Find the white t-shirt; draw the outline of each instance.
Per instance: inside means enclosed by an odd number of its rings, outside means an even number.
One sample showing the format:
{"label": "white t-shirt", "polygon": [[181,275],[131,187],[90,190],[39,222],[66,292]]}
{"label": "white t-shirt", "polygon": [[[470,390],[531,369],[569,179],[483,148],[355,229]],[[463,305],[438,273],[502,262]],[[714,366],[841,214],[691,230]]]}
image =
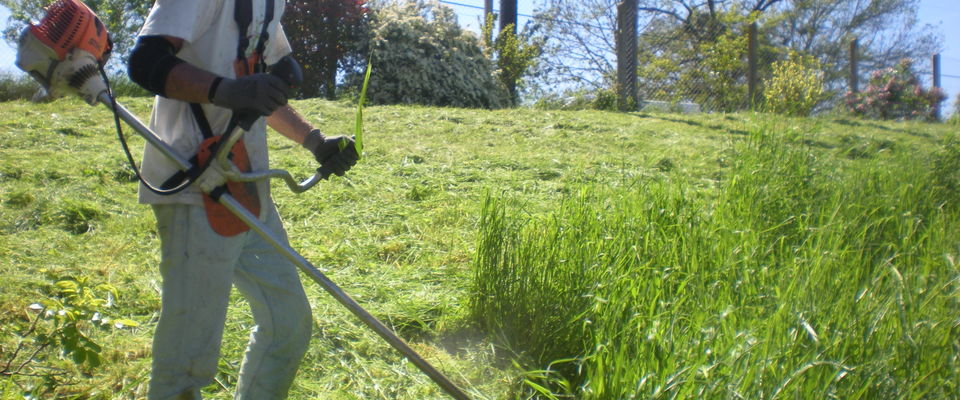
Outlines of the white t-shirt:
{"label": "white t-shirt", "polygon": [[[145,36],[162,35],[175,37],[185,40],[177,56],[195,66],[226,78],[235,78],[233,63],[236,58],[238,42],[238,28],[234,18],[234,0],[157,0],[138,35]],[[186,160],[196,154],[203,137],[187,102],[156,96],[149,127]],[[281,0],[275,0],[273,18],[268,27],[269,38],[264,51],[265,61],[269,66],[292,51],[280,23],[285,3]],[[142,176],[157,188],[178,170],[175,164],[148,143],[143,151]],[[253,171],[266,170],[268,165],[265,118],[260,118],[243,137]],[[193,185],[179,194],[171,196],[158,196],[141,185],[139,192],[139,202],[148,204],[177,203],[202,205],[199,188]],[[247,57],[253,53],[262,29],[266,6],[264,0],[250,0],[252,4],[252,21],[248,29],[249,44]],[[215,135],[223,134],[231,116],[231,110],[204,103],[202,107]],[[269,187],[265,181],[258,185],[262,204],[269,204]]]}

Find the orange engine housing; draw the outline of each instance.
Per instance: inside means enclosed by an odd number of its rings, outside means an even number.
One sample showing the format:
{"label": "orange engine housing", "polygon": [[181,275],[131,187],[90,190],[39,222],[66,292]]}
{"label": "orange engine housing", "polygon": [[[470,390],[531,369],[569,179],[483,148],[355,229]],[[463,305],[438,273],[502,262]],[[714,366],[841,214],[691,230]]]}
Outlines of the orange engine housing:
{"label": "orange engine housing", "polygon": [[32,34],[56,53],[59,59],[63,60],[72,49],[79,48],[93,55],[101,65],[105,64],[112,49],[112,41],[104,25],[89,7],[77,0],[58,0],[47,8],[45,15],[38,25],[31,25],[29,29]]}

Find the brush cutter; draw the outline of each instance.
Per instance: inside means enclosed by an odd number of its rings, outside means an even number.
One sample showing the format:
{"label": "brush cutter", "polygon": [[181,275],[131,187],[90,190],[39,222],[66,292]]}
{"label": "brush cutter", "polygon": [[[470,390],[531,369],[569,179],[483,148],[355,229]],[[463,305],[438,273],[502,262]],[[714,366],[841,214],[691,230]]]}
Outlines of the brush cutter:
{"label": "brush cutter", "polygon": [[[121,119],[152,145],[156,147],[182,171],[190,171],[193,166],[190,160],[179,154],[125,108],[117,103],[111,93],[103,68],[109,57],[112,43],[103,24],[89,8],[78,0],[59,0],[47,8],[45,17],[36,25],[31,25],[23,31],[19,41],[17,66],[27,72],[45,88],[49,96],[78,95],[91,105],[103,104],[113,111],[119,132]],[[468,396],[412,349],[392,331],[363,308],[339,287],[284,241],[280,239],[229,193],[215,193],[215,189],[229,182],[249,182],[273,178],[282,178],[291,190],[298,193],[308,190],[321,180],[328,178],[330,173],[321,168],[310,178],[298,183],[287,170],[272,170],[253,172],[241,172],[227,158],[230,150],[257,118],[242,119],[227,139],[213,150],[212,159],[194,183],[267,241],[388,343],[401,353],[454,399],[469,399]],[[302,78],[299,67],[291,57],[271,68],[271,72],[293,86],[300,85]]]}

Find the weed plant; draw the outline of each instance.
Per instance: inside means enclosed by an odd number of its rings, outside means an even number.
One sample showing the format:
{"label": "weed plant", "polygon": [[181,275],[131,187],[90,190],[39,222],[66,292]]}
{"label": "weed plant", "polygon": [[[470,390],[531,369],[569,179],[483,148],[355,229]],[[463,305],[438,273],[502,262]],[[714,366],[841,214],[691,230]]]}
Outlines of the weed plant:
{"label": "weed plant", "polygon": [[524,394],[547,398],[623,399],[638,398],[954,398],[960,391],[960,344],[958,321],[960,238],[957,181],[960,176],[960,152],[955,138],[946,140],[938,154],[928,160],[895,159],[897,168],[876,160],[853,167],[837,160],[818,157],[809,146],[763,126],[750,132],[749,138],[732,146],[734,162],[722,169],[714,191],[701,192],[682,180],[654,179],[622,187],[588,186],[566,196],[558,210],[537,217],[527,214],[523,203],[509,196],[487,198],[482,215],[471,306],[472,316],[527,366]]}

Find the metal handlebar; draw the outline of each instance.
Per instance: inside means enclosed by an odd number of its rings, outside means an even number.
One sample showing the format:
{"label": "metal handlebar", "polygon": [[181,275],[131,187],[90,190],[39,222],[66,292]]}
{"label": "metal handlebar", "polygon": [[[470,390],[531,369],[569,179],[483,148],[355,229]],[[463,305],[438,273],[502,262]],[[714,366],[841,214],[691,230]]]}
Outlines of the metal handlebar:
{"label": "metal handlebar", "polygon": [[262,171],[246,173],[235,173],[231,172],[224,175],[231,181],[245,182],[249,182],[273,178],[281,178],[285,182],[289,189],[295,193],[301,193],[306,191],[313,187],[321,180],[327,179],[327,176],[323,175],[319,170],[311,177],[299,182],[288,171],[280,169],[270,169]]}
{"label": "metal handlebar", "polygon": [[[274,178],[281,178],[293,193],[301,193],[310,189],[320,181],[328,178],[330,173],[324,173],[319,168],[314,175],[300,182],[295,179],[289,171],[278,169],[272,169],[261,171],[245,173],[238,170],[227,158],[229,152],[223,150],[230,149],[242,136],[243,130],[238,127],[239,132],[232,134],[225,145],[220,146],[213,162],[218,162],[224,171],[229,171],[224,174],[231,181],[249,182]],[[118,102],[115,109],[119,117],[136,131],[148,142],[176,164],[177,168],[182,171],[188,171],[192,166],[189,160],[183,158],[180,154],[148,128],[135,116]],[[107,92],[101,92],[98,98],[99,102],[112,110],[112,100]]]}

